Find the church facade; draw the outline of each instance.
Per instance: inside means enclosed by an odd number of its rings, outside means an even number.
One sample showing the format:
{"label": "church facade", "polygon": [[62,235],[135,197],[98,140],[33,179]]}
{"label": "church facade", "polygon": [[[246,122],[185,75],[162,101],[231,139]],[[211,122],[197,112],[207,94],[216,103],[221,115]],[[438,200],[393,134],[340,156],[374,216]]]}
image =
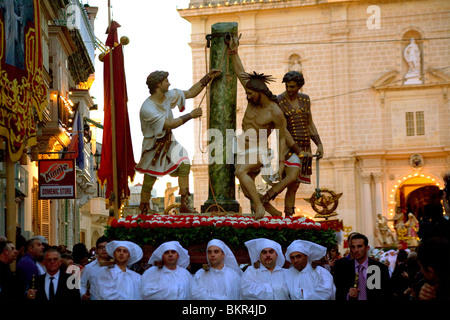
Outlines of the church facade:
{"label": "church facade", "polygon": [[[438,191],[444,187],[443,176],[450,168],[450,107],[448,93],[450,82],[450,37],[450,3],[444,0],[420,1],[316,1],[302,0],[282,1],[270,0],[208,1],[192,0],[188,8],[179,10],[179,14],[192,24],[191,40],[194,82],[200,79],[209,65],[205,36],[211,33],[211,25],[220,22],[237,22],[241,36],[239,53],[246,71],[255,71],[273,75],[277,81],[268,85],[275,95],[284,92],[283,74],[294,69],[303,73],[306,82],[301,92],[310,96],[312,115],[324,146],[324,158],[319,161],[319,172],[314,160],[310,185],[302,185],[297,193],[296,214],[314,217],[315,213],[305,198],[310,198],[316,187],[325,188],[341,194],[336,218],[343,220],[345,232],[356,231],[366,234],[373,246],[381,245],[377,229],[378,213],[390,221],[390,227],[394,230],[394,217],[412,212],[419,220],[423,217],[426,204],[439,203]],[[195,152],[192,163],[196,209],[200,208],[208,198],[208,155],[204,151],[207,141],[196,136],[207,129],[208,113],[204,112],[201,121],[194,122]],[[242,87],[238,82],[237,111],[237,128],[241,128],[241,122],[247,103]],[[236,197],[243,213],[250,213],[250,203],[243,195],[236,179]],[[284,209],[284,192],[271,202],[280,210]],[[268,187],[257,178],[258,186],[263,191]],[[198,105],[202,99],[198,96],[193,105]],[[201,106],[207,111],[207,104],[205,100]]]}

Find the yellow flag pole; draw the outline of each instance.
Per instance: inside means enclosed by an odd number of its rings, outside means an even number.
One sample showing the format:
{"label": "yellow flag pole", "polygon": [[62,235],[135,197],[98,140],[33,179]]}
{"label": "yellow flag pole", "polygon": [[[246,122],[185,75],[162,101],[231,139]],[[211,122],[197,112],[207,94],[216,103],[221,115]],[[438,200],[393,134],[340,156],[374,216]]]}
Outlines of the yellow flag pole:
{"label": "yellow flag pole", "polygon": [[[111,110],[111,125],[112,147],[112,153],[113,175],[113,181],[114,203],[114,216],[117,220],[119,217],[119,201],[120,197],[118,193],[117,168],[117,156],[116,133],[116,122],[114,90],[113,61],[113,56],[114,44],[110,51],[109,57],[110,77],[110,88]],[[110,0],[108,0],[108,18],[109,32],[111,32],[111,7]]]}

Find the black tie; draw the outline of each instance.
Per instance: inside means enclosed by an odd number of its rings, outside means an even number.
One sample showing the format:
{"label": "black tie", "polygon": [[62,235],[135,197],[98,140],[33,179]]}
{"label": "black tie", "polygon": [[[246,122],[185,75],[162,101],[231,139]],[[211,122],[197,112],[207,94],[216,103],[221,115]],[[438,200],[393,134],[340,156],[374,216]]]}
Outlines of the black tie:
{"label": "black tie", "polygon": [[53,300],[54,298],[55,293],[54,290],[54,286],[53,281],[54,277],[50,277],[49,295],[49,300]]}

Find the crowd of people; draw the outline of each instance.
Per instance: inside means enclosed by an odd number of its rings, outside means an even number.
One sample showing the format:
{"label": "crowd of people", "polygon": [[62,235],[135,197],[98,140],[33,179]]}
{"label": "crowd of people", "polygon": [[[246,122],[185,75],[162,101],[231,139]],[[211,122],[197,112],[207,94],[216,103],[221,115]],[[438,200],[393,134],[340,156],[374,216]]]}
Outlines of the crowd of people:
{"label": "crowd of people", "polygon": [[[327,248],[307,240],[294,240],[284,251],[279,243],[269,239],[259,238],[244,242],[250,256],[250,264],[239,265],[232,251],[223,240],[215,239],[210,240],[206,248],[206,264],[194,271],[191,267],[188,250],[175,240],[162,243],[153,253],[147,263],[142,264],[143,251],[140,246],[130,241],[112,240],[104,236],[98,239],[95,248],[89,252],[84,244],[76,244],[71,252],[64,246],[49,246],[44,239],[38,237],[28,240],[22,249],[16,250],[14,244],[6,239],[0,239],[0,299],[55,300],[396,300],[445,300],[450,298],[450,249],[448,239],[441,237],[434,237],[420,243],[418,247],[410,250],[400,249],[395,252],[396,259],[391,273],[388,260],[383,261],[370,247],[366,235],[354,232],[348,238],[348,254],[341,256],[337,246]],[[16,261],[15,272],[11,271],[10,265]]]}

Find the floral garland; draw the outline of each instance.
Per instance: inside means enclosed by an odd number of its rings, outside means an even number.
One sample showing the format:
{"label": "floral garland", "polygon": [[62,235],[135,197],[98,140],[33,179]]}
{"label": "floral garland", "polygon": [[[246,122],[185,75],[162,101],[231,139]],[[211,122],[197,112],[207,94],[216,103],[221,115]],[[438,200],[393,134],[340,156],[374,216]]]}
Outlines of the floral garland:
{"label": "floral garland", "polygon": [[335,231],[320,223],[304,217],[267,217],[257,220],[250,216],[221,216],[183,215],[155,215],[134,215],[119,219],[113,219],[107,228],[105,234],[114,239],[127,240],[132,241],[140,245],[152,245],[157,246],[164,242],[174,240],[178,241],[185,247],[207,243],[212,238],[223,240],[232,247],[236,249],[245,247],[244,243],[249,240],[257,238],[268,238],[278,242],[284,249],[294,240],[301,239],[311,241],[326,246],[336,243]]}

